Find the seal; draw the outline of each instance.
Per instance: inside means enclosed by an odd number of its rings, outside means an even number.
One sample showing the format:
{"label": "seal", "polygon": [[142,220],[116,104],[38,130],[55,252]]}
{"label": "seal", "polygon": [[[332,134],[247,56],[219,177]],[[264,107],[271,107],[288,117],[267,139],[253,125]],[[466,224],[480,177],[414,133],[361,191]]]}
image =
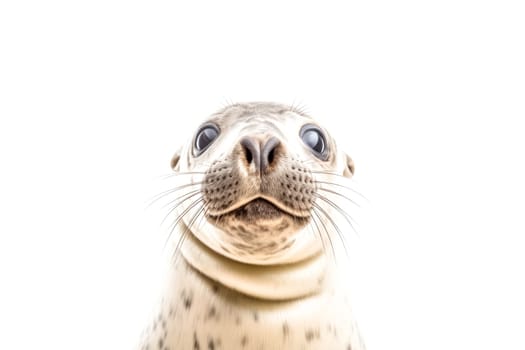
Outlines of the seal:
{"label": "seal", "polygon": [[150,324],[144,331],[139,350],[213,349],[329,349],[360,350],[365,349],[350,307],[349,266],[345,241],[354,225],[349,207],[355,206],[351,181],[354,170],[353,160],[337,147],[336,142],[322,126],[298,108],[274,103],[255,102],[230,105],[210,116],[171,160],[175,184],[156,198],[168,198],[170,211],[169,250],[173,252],[158,308]]}

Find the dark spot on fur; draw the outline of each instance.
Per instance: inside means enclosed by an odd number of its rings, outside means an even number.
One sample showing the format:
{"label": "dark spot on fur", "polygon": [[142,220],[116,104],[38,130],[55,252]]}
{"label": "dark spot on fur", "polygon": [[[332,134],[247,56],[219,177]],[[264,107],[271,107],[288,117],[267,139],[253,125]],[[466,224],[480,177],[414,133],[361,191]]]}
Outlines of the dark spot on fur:
{"label": "dark spot on fur", "polygon": [[305,337],[308,343],[309,342],[313,339],[314,336],[313,331],[309,330],[305,332]]}
{"label": "dark spot on fur", "polygon": [[191,308],[192,304],[192,297],[191,295],[187,295],[183,290],[182,294],[182,298],[183,304],[185,308],[185,309],[189,310]]}
{"label": "dark spot on fur", "polygon": [[194,339],[193,350],[200,350],[200,346],[199,342],[197,338],[196,332],[194,332],[193,337]]}
{"label": "dark spot on fur", "polygon": [[241,345],[243,348],[247,345],[248,341],[248,339],[246,335],[244,335],[241,339]]}
{"label": "dark spot on fur", "polygon": [[208,350],[215,350],[215,344],[213,340],[214,339],[209,339],[208,344]]}
{"label": "dark spot on fur", "polygon": [[217,284],[213,284],[212,287],[212,289],[213,293],[217,294],[219,290],[219,286]]}
{"label": "dark spot on fur", "polygon": [[211,306],[208,310],[206,319],[214,318],[216,318],[218,319],[216,310],[215,306]]}
{"label": "dark spot on fur", "polygon": [[288,337],[290,331],[289,326],[287,322],[284,322],[282,326],[282,330],[283,334],[284,337]]}
{"label": "dark spot on fur", "polygon": [[318,329],[307,329],[305,333],[305,337],[307,341],[307,342],[311,342],[314,338],[317,339],[321,338],[320,337],[320,330]]}
{"label": "dark spot on fur", "polygon": [[257,312],[253,312],[253,318],[255,322],[258,322],[259,318],[259,316]]}

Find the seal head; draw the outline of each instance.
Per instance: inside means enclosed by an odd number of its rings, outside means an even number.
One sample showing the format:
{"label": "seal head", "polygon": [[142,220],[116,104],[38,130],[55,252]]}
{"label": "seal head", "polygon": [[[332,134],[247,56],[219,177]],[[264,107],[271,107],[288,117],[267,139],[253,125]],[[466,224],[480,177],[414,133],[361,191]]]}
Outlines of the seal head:
{"label": "seal head", "polygon": [[[316,275],[323,275],[324,264],[323,242],[318,233],[321,219],[316,217],[316,208],[322,210],[318,201],[320,179],[328,181],[339,176],[351,177],[355,169],[351,158],[337,149],[337,145],[324,128],[304,113],[288,106],[270,103],[234,104],[213,115],[200,126],[187,144],[173,156],[171,165],[176,172],[190,176],[192,183],[199,187],[190,196],[198,199],[184,201],[179,210],[192,215],[184,215],[184,222],[191,233],[189,241],[182,250],[185,257],[192,265],[209,277],[219,280],[214,274],[225,275],[209,265],[227,263],[221,269],[227,268],[233,271],[236,265],[241,271],[248,267],[251,274],[258,268],[257,275],[262,276],[272,268],[273,274],[281,272],[290,280],[289,273],[295,274],[313,269]],[[229,282],[230,287],[239,290],[238,282]],[[290,297],[297,293],[284,293]]]}

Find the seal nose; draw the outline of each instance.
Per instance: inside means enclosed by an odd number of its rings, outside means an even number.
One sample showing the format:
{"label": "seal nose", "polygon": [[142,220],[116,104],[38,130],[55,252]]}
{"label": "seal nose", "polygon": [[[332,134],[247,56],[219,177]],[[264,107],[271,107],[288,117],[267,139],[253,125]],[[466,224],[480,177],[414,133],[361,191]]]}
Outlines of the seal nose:
{"label": "seal nose", "polygon": [[270,166],[275,162],[276,151],[279,145],[280,145],[280,141],[276,138],[272,137],[261,143],[257,138],[251,137],[244,137],[239,144],[241,144],[245,159],[249,165],[253,163],[257,172],[263,172],[267,171]]}

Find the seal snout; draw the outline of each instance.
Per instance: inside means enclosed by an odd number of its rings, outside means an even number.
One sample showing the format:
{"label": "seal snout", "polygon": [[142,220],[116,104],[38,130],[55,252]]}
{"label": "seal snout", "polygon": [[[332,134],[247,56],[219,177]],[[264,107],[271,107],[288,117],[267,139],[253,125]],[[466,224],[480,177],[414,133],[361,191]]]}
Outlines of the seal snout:
{"label": "seal snout", "polygon": [[278,160],[278,155],[281,144],[280,140],[275,137],[271,137],[263,140],[253,136],[248,136],[241,139],[240,143],[242,151],[242,156],[248,170],[253,170],[254,172],[259,174],[271,171]]}
{"label": "seal snout", "polygon": [[264,201],[255,201],[253,205],[273,208],[272,217],[276,218],[283,215],[289,215],[296,218],[309,218],[315,197],[316,185],[308,164],[291,156],[283,141],[273,135],[263,134],[259,135],[250,135],[241,137],[233,148],[229,156],[214,161],[207,170],[202,186],[202,192],[208,215],[218,217],[234,211],[256,199],[264,199]]}

